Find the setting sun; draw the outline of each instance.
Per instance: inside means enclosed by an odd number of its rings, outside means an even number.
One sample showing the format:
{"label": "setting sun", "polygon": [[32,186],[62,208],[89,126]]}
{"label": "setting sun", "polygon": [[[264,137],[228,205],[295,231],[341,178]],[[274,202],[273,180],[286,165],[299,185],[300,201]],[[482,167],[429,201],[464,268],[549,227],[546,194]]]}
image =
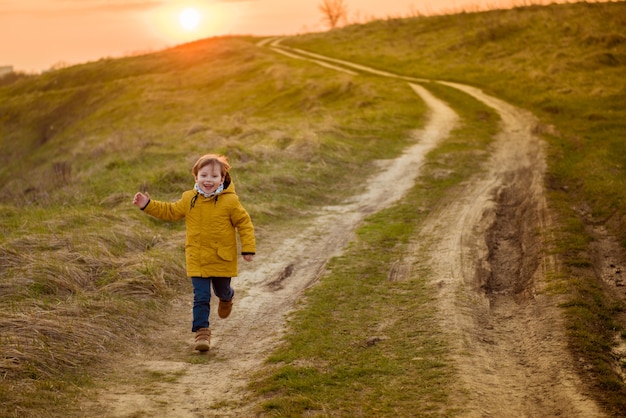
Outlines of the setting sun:
{"label": "setting sun", "polygon": [[149,24],[155,34],[168,42],[186,42],[214,35],[216,31],[220,30],[220,22],[224,20],[224,13],[221,7],[217,7],[222,3],[212,3],[208,4],[197,1],[188,0],[182,2],[166,3],[155,9],[147,16]]}
{"label": "setting sun", "polygon": [[200,22],[202,17],[199,11],[194,8],[189,7],[182,10],[178,16],[180,25],[183,29],[187,31],[191,31],[195,30],[198,26]]}

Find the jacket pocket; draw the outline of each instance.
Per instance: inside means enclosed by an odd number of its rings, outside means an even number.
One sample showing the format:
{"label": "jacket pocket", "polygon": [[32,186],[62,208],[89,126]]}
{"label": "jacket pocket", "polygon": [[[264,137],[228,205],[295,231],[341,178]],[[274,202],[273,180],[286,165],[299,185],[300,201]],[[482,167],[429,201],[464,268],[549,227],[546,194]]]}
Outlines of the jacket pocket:
{"label": "jacket pocket", "polygon": [[218,247],[217,253],[220,258],[226,261],[232,261],[233,259],[233,248],[231,247]]}

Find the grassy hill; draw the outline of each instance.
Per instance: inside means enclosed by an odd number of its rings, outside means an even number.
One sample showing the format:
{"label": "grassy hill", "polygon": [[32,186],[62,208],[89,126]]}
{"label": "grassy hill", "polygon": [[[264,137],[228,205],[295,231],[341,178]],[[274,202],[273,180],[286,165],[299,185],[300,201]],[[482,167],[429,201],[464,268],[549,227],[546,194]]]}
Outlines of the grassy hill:
{"label": "grassy hill", "polygon": [[[494,12],[380,21],[365,25],[356,25],[330,33],[306,35],[290,39],[284,44],[311,50],[406,75],[467,83],[479,86],[488,92],[532,111],[555,129],[549,128],[551,161],[551,184],[554,189],[565,188],[592,206],[594,217],[604,218],[612,215],[613,227],[618,231],[622,243],[626,244],[625,202],[623,193],[626,177],[622,175],[626,156],[624,121],[626,46],[624,2],[612,4],[588,4],[537,6]],[[611,161],[607,163],[606,156],[611,155]]]}
{"label": "grassy hill", "polygon": [[[14,416],[56,414],[107,360],[107,352],[127,350],[158,317],[170,296],[187,291],[182,254],[182,225],[154,222],[129,204],[133,193],[141,188],[161,200],[174,199],[194,183],[190,171],[195,158],[207,152],[223,152],[230,157],[237,189],[256,223],[261,240],[267,230],[276,230],[322,206],[338,202],[376,167],[374,160],[397,156],[408,143],[408,132],[425,119],[425,109],[403,83],[366,76],[357,83],[348,75],[329,76],[325,69],[280,56],[256,45],[258,38],[226,37],[204,40],[148,55],[97,61],[18,80],[0,87],[0,300],[0,400]],[[548,142],[550,207],[559,215],[556,249],[564,265],[565,290],[573,296],[565,308],[573,350],[592,364],[590,387],[609,413],[626,411],[624,382],[617,376],[611,351],[616,329],[624,339],[624,305],[604,291],[594,272],[591,226],[601,223],[626,246],[626,34],[626,2],[519,8],[505,11],[385,20],[287,39],[283,43],[405,75],[467,83],[535,113],[542,120],[541,132]],[[495,121],[486,120],[484,130],[493,129]]]}
{"label": "grassy hill", "polygon": [[1,284],[0,323],[2,330],[0,400],[18,415],[24,410],[48,408],[67,401],[66,394],[89,379],[85,367],[108,361],[105,353],[132,345],[146,327],[167,308],[162,303],[177,292],[189,292],[184,270],[182,225],[154,222],[130,204],[136,190],[145,190],[162,200],[174,199],[194,184],[190,169],[199,156],[210,151],[228,154],[238,192],[254,220],[261,240],[265,229],[307,214],[311,207],[336,203],[374,168],[372,160],[396,156],[408,141],[404,133],[424,118],[424,107],[399,83],[393,87],[376,78],[355,85],[348,76],[329,78],[323,69],[285,59],[277,60],[275,52],[257,47],[253,38],[216,38],[145,56],[94,62],[20,80],[0,89],[2,168],[0,175],[1,226],[0,257]]}

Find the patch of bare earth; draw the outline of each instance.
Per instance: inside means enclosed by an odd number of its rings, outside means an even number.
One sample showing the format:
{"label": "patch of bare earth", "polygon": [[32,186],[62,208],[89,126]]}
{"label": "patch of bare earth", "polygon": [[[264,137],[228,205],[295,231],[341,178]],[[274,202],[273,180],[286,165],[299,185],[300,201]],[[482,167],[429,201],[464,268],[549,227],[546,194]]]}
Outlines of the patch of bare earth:
{"label": "patch of bare earth", "polygon": [[395,160],[379,162],[381,172],[368,182],[364,193],[354,196],[342,205],[324,208],[313,221],[281,236],[269,234],[259,238],[258,254],[253,263],[242,263],[239,276],[233,282],[236,292],[234,311],[228,319],[222,320],[211,314],[212,341],[210,350],[206,355],[193,351],[193,335],[191,331],[191,289],[189,298],[174,301],[171,309],[163,319],[161,329],[155,330],[145,345],[138,346],[132,355],[117,359],[115,369],[100,383],[95,395],[96,402],[86,402],[82,407],[82,413],[87,416],[118,417],[138,417],[143,416],[168,417],[253,416],[255,405],[246,402],[246,386],[250,375],[261,367],[263,362],[275,347],[284,331],[285,316],[300,298],[304,290],[315,282],[324,273],[326,264],[331,257],[339,254],[352,237],[355,229],[366,216],[389,206],[401,198],[414,183],[426,154],[448,135],[458,118],[455,113],[421,86],[411,85],[412,89],[429,105],[431,112],[427,127],[413,133],[415,143]]}

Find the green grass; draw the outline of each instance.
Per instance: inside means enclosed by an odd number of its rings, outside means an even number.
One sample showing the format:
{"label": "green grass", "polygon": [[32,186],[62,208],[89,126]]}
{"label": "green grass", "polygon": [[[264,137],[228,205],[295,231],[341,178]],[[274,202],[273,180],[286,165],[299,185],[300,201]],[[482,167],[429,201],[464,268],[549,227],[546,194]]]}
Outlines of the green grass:
{"label": "green grass", "polygon": [[[159,312],[165,300],[184,290],[183,225],[152,221],[129,203],[135,190],[146,190],[159,200],[176,199],[193,181],[189,170],[199,155],[219,151],[229,155],[238,192],[262,236],[267,229],[277,230],[296,217],[307,217],[317,207],[336,203],[360,186],[376,160],[395,157],[410,143],[408,132],[423,125],[426,109],[406,84],[376,77],[339,74],[259,48],[251,37],[225,37],[204,40],[148,55],[93,62],[35,76],[17,77],[0,85],[0,328],[0,399],[9,416],[52,416],[66,405],[105,359],[100,353],[123,351],[131,336],[141,334],[141,319]],[[550,207],[558,220],[553,250],[565,268],[551,280],[552,291],[572,296],[564,305],[574,355],[593,367],[580,373],[606,411],[618,415],[626,409],[623,383],[615,378],[609,353],[615,333],[625,334],[623,306],[607,297],[593,272],[586,221],[574,208],[587,207],[593,221],[600,221],[626,245],[626,149],[625,25],[626,2],[519,8],[492,12],[382,20],[323,33],[291,37],[286,44],[405,75],[467,83],[536,114],[542,122],[538,128],[548,143]],[[447,388],[455,374],[446,361],[447,347],[433,322],[433,296],[427,284],[430,272],[418,264],[406,280],[390,283],[386,276],[429,211],[454,186],[477,170],[497,121],[496,115],[471,99],[442,86],[427,85],[436,95],[453,105],[465,122],[446,143],[430,154],[425,176],[402,203],[368,219],[347,253],[331,262],[332,273],[315,286],[290,321],[292,330],[254,386],[267,397],[264,410],[275,415],[296,415],[311,411],[362,411],[363,415],[455,415],[458,405],[446,405]],[[405,396],[413,390],[424,403]],[[335,302],[336,294],[344,294],[341,305]],[[407,310],[420,320],[408,320]]]}
{"label": "green grass", "polygon": [[[0,195],[6,200],[46,205],[64,203],[94,205],[114,193],[134,191],[140,186],[172,199],[189,180],[191,166],[197,157],[208,150],[227,153],[233,163],[235,176],[241,176],[240,194],[248,198],[247,190],[254,189],[251,212],[257,202],[275,205],[265,209],[272,216],[282,213],[288,215],[312,202],[336,199],[341,192],[315,187],[326,173],[340,181],[349,181],[353,172],[366,169],[361,162],[395,155],[406,143],[404,133],[409,125],[423,117],[421,108],[409,105],[412,93],[374,78],[367,83],[356,83],[348,76],[327,77],[326,71],[286,60],[276,60],[275,54],[240,39],[217,39],[142,58],[139,65],[129,58],[130,69],[115,61],[88,64],[42,76],[47,82],[39,81],[43,97],[34,96],[22,82],[6,88],[2,111],[10,115],[31,107],[39,110],[7,120],[1,145],[17,148],[8,158],[4,174],[0,173]],[[184,53],[207,54],[205,64],[180,69],[174,65]],[[87,105],[72,96],[75,90],[93,90]],[[54,119],[55,133],[43,138],[41,132],[48,125],[48,119]],[[103,81],[94,81],[88,74],[103,72]],[[34,106],[35,100],[49,102],[44,109]],[[376,147],[377,139],[386,139],[388,147]],[[60,177],[50,166],[51,162],[63,169]],[[57,117],[55,105],[63,107],[62,121]],[[392,123],[392,129],[385,129],[383,121]],[[286,187],[289,181],[302,187]],[[42,180],[33,186],[33,177]]]}
{"label": "green grass", "polygon": [[[420,126],[425,116],[425,107],[403,83],[388,83],[373,77],[354,82],[350,76],[329,76],[327,70],[281,58],[244,38],[217,38],[146,56],[95,62],[24,79],[0,88],[0,145],[4,149],[0,182],[1,221],[0,254],[0,326],[6,331],[0,338],[0,370],[5,378],[0,382],[10,412],[38,410],[41,406],[30,399],[43,382],[70,381],[77,370],[100,365],[102,352],[123,350],[129,336],[140,332],[140,318],[154,315],[172,295],[182,292],[185,281],[183,249],[184,229],[183,223],[162,223],[145,216],[130,203],[134,192],[147,189],[155,199],[172,200],[194,184],[190,169],[197,158],[208,151],[228,154],[238,192],[254,220],[259,233],[344,198],[347,190],[355,190],[372,168],[372,160],[396,156],[410,141],[407,132]],[[3,389],[17,385],[24,390]]]}
{"label": "green grass", "polygon": [[269,359],[269,364],[252,386],[264,399],[261,407],[271,416],[303,416],[314,411],[327,416],[454,416],[461,407],[449,398],[456,373],[448,358],[448,345],[436,319],[436,291],[431,288],[432,278],[420,259],[411,268],[412,274],[399,280],[391,280],[391,266],[406,257],[408,245],[415,236],[422,221],[454,187],[480,169],[480,163],[487,155],[486,149],[497,129],[498,117],[489,109],[463,94],[439,85],[429,85],[430,89],[444,100],[453,103],[464,122],[444,143],[429,155],[424,174],[410,193],[398,205],[369,217],[357,233],[357,239],[343,255],[332,260],[327,267],[330,273],[306,293],[305,303],[291,316],[286,341]]}
{"label": "green grass", "polygon": [[[552,285],[571,296],[571,302],[563,305],[568,322],[570,345],[576,358],[583,358],[591,367],[579,372],[608,412],[619,415],[626,411],[626,387],[615,371],[615,361],[611,352],[615,339],[626,326],[623,304],[603,288],[595,272],[590,247],[592,239],[589,226],[601,224],[626,247],[626,106],[626,69],[626,36],[622,33],[626,20],[626,2],[538,6],[480,13],[406,19],[388,19],[325,33],[303,35],[287,39],[283,44],[409,76],[455,81],[478,86],[488,93],[533,112],[542,120],[538,130],[548,142],[548,174],[546,180],[550,206],[556,221],[552,250],[564,267],[563,275]],[[580,300],[585,302],[586,310],[576,308]]]}
{"label": "green grass", "polygon": [[352,61],[404,75],[462,82],[479,86],[487,92],[524,108],[531,109],[544,123],[555,128],[547,138],[550,145],[550,181],[554,188],[569,188],[573,200],[584,200],[593,207],[594,215],[601,218],[616,211],[613,227],[626,245],[626,178],[624,174],[626,154],[624,138],[626,134],[626,87],[623,82],[626,62],[626,36],[622,33],[626,20],[626,2],[613,3],[536,6],[472,14],[383,20],[363,25],[353,25],[342,30],[289,38],[285,44]]}

